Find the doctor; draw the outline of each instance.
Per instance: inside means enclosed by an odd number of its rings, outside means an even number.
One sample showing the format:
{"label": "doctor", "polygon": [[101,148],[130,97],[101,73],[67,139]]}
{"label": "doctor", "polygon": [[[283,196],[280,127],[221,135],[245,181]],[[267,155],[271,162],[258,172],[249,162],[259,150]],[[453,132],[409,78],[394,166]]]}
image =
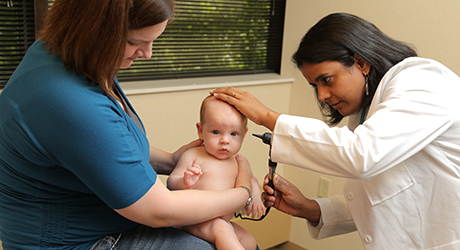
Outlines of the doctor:
{"label": "doctor", "polygon": [[[272,160],[327,174],[349,179],[344,188],[344,196],[313,200],[308,199],[291,183],[279,176],[275,176],[275,197],[269,196],[274,190],[264,185],[266,204],[291,215],[307,219],[311,236],[318,239],[358,230],[366,249],[460,249],[460,113],[458,109],[458,95],[460,91],[460,78],[446,67],[435,61],[418,57],[411,47],[387,36],[372,24],[356,16],[343,13],[336,13],[325,17],[310,29],[302,40],[293,60],[309,83],[315,90],[323,114],[328,118],[327,123],[319,120],[280,114],[269,109],[249,93],[233,88],[224,88],[211,91],[214,96],[236,106],[246,116],[257,124],[262,125],[273,131],[271,156]],[[349,127],[328,127],[339,123],[344,116],[349,116]]]}

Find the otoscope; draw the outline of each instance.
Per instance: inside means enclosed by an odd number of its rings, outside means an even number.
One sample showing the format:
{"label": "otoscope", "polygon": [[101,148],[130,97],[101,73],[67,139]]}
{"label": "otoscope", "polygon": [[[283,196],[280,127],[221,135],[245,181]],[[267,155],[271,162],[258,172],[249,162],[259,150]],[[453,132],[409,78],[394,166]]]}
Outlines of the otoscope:
{"label": "otoscope", "polygon": [[[268,161],[269,168],[269,172],[268,176],[269,180],[268,185],[269,186],[274,190],[273,178],[276,170],[277,164],[277,162],[273,162],[271,159],[271,138],[272,134],[267,132],[262,135],[257,134],[253,134],[253,136],[260,138],[263,142],[264,143],[270,146],[269,155],[269,163]],[[236,214],[235,212],[235,217],[247,220],[258,221],[260,221],[265,218],[265,217],[269,212],[271,207],[267,207],[266,210],[265,214],[258,219],[248,218],[243,218],[241,214]],[[272,196],[274,195],[273,193]]]}
{"label": "otoscope", "polygon": [[254,134],[252,135],[259,138],[263,140],[263,144],[264,143],[270,146],[269,153],[269,159],[268,163],[269,167],[269,176],[268,174],[269,179],[268,186],[269,186],[273,189],[274,189],[273,178],[276,170],[277,164],[277,162],[273,162],[271,159],[271,138],[272,134],[267,132],[262,135]]}

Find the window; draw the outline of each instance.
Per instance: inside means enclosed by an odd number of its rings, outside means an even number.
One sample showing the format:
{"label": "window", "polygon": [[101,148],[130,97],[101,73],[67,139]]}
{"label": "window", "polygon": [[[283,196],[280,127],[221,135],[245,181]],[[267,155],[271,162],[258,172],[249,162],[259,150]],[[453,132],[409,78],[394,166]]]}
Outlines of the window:
{"label": "window", "polygon": [[34,4],[33,0],[27,0],[17,1],[7,0],[5,1],[0,1],[0,87],[3,87],[21,60],[28,48],[35,40]]}
{"label": "window", "polygon": [[[130,68],[120,71],[118,78],[123,81],[163,79],[241,74],[249,74],[273,72],[279,73],[280,68],[285,6],[285,0],[176,0],[176,16],[174,20],[160,37],[154,41],[152,58],[147,60],[140,58],[134,62]],[[21,35],[4,37],[3,32],[0,41],[0,85],[5,84],[27,49],[34,40],[26,39]],[[24,15],[26,9],[34,8],[29,5],[34,0],[13,1],[0,1],[0,32],[14,29],[14,33],[20,34],[25,33],[23,29],[26,17],[30,19],[30,15]],[[36,0],[35,9],[43,7],[53,0]],[[14,54],[14,59],[8,59],[4,54]],[[33,26],[33,10],[32,21],[26,21]],[[13,7],[8,7],[8,2],[12,2]],[[8,18],[4,19],[4,13],[8,13]]]}
{"label": "window", "polygon": [[280,65],[282,34],[284,22],[284,1],[262,0],[242,1],[244,0],[182,1],[178,0],[176,4],[177,13],[173,22],[167,27],[165,31],[154,43],[153,55],[150,60],[139,59],[129,68],[120,72],[119,79],[156,79],[219,75],[275,72],[279,73]]}

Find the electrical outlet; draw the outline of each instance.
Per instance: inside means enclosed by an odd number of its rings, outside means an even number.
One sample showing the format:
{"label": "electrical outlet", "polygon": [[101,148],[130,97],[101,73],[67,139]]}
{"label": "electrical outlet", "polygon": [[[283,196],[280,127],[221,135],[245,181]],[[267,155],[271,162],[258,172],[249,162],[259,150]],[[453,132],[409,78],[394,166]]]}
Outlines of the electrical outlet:
{"label": "electrical outlet", "polygon": [[330,193],[330,190],[331,180],[324,177],[320,177],[319,184],[318,193],[318,197],[322,198],[326,198],[329,197]]}

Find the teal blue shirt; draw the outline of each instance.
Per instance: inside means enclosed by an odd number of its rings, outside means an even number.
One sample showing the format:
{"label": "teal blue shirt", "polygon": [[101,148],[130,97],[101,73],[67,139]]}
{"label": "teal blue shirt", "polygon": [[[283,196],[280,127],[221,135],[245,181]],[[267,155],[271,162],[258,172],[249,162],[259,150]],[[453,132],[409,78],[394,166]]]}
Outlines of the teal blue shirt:
{"label": "teal blue shirt", "polygon": [[0,95],[0,236],[5,249],[88,249],[98,240],[106,235],[127,230],[138,225],[121,216],[113,210],[126,207],[134,203],[144,195],[155,182],[157,175],[149,163],[149,143],[143,131],[143,126],[139,127],[118,104],[116,100],[107,94],[97,85],[63,66],[62,60],[48,52],[41,41],[37,41],[30,48]]}

